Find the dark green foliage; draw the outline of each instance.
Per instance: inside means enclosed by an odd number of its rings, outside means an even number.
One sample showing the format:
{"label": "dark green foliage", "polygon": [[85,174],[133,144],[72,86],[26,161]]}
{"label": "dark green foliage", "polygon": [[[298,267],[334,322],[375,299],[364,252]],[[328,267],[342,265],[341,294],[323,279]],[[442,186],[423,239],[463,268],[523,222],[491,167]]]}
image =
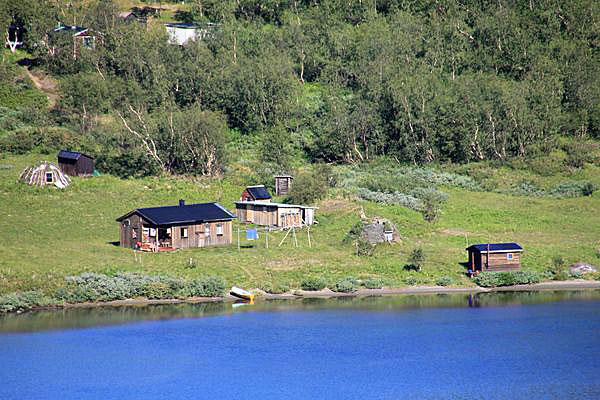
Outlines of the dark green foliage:
{"label": "dark green foliage", "polygon": [[404,266],[404,269],[408,271],[412,271],[411,270],[419,272],[422,268],[426,257],[424,251],[420,248],[416,248],[412,250],[412,251],[408,259],[408,264]]}
{"label": "dark green foliage", "polygon": [[327,285],[324,279],[319,277],[308,277],[303,280],[300,285],[302,290],[312,291],[316,291],[324,289]]}
{"label": "dark green foliage", "polygon": [[223,295],[225,288],[225,283],[221,277],[211,277],[199,278],[188,281],[182,279],[162,276],[150,276],[128,273],[120,273],[113,276],[109,276],[102,274],[87,273],[67,278],[67,286],[57,292],[56,297],[61,300],[68,302],[106,301],[121,300],[138,297],[144,297],[150,299],[170,299],[180,297],[218,297]]}
{"label": "dark green foliage", "polygon": [[36,291],[26,291],[28,292],[13,293],[0,296],[0,314],[10,312],[24,311],[36,307],[49,305],[51,301],[48,297],[41,293]]}
{"label": "dark green foliage", "polygon": [[265,282],[261,287],[261,289],[268,293],[273,294],[282,294],[288,292],[290,289],[289,285],[279,282]]}
{"label": "dark green foliage", "polygon": [[365,288],[370,289],[379,289],[383,288],[384,284],[384,280],[380,278],[368,278],[362,282],[362,284]]}
{"label": "dark green foliage", "polygon": [[406,285],[413,286],[417,285],[419,283],[418,279],[414,276],[410,275],[404,279],[404,282]]}
{"label": "dark green foliage", "polygon": [[355,242],[356,248],[356,252],[358,256],[364,256],[369,257],[373,255],[376,247],[376,245],[371,243],[367,240],[361,237]]}
{"label": "dark green foliage", "polygon": [[439,286],[448,286],[452,285],[453,282],[451,278],[447,276],[441,276],[443,277],[439,277],[435,282],[436,285]]}
{"label": "dark green foliage", "polygon": [[483,272],[475,276],[473,280],[478,286],[485,287],[514,286],[512,285],[533,284],[538,283],[542,280],[538,273],[531,271],[516,271],[514,272]]}
{"label": "dark green foliage", "polygon": [[191,296],[202,297],[218,297],[222,296],[225,290],[225,282],[222,278],[218,277],[206,277],[204,278],[200,278],[189,281],[186,285],[188,292]]}
{"label": "dark green foliage", "polygon": [[325,197],[328,189],[328,177],[321,173],[320,174],[319,168],[312,172],[303,172],[297,175],[295,178],[287,200],[291,203],[304,205],[308,204],[312,204],[316,201]]}
{"label": "dark green foliage", "polygon": [[351,277],[343,277],[345,278],[338,279],[333,286],[333,290],[337,292],[348,293],[356,291],[358,284],[357,280]]}

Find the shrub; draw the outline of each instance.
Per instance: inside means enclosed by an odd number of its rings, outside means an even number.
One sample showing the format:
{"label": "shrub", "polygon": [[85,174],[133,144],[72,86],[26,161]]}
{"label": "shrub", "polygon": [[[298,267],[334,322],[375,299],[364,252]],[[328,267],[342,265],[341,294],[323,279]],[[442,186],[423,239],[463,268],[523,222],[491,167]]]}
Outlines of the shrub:
{"label": "shrub", "polygon": [[357,287],[357,280],[351,277],[346,277],[338,280],[334,285],[333,290],[337,292],[348,293],[353,292],[355,291]]}
{"label": "shrub", "polygon": [[327,177],[320,175],[317,171],[312,173],[300,173],[295,179],[290,191],[287,201],[297,204],[311,204],[325,197],[328,188]]}
{"label": "shrub", "polygon": [[369,278],[363,281],[363,286],[368,289],[379,289],[383,288],[384,284],[384,283],[383,279],[379,278]]}
{"label": "shrub", "polygon": [[282,283],[278,283],[266,282],[262,285],[261,289],[266,292],[272,294],[282,294],[288,292],[290,289],[289,285]]}
{"label": "shrub", "polygon": [[532,271],[513,271],[509,272],[483,272],[473,278],[473,280],[478,286],[485,287],[489,287],[510,286],[522,284],[530,284],[539,283],[541,279],[540,275]]}
{"label": "shrub", "polygon": [[324,279],[319,277],[308,277],[303,280],[301,284],[301,288],[304,290],[309,291],[316,291],[324,289],[326,287],[326,283]]}
{"label": "shrub", "polygon": [[564,182],[556,186],[548,191],[548,195],[556,197],[570,197],[591,196],[598,188],[592,183],[588,181],[575,181],[573,182]]}
{"label": "shrub", "polygon": [[404,266],[404,269],[407,270],[421,271],[423,264],[425,260],[425,254],[422,248],[416,248],[412,250],[412,251],[408,259],[408,264]]}
{"label": "shrub", "polygon": [[500,281],[497,273],[489,272],[483,272],[473,277],[473,280],[475,284],[481,287],[493,287],[500,286]]}
{"label": "shrub", "polygon": [[357,251],[357,255],[360,256],[368,256],[366,257],[372,256],[375,250],[376,245],[371,243],[367,240],[363,238],[359,238],[356,242]]}
{"label": "shrub", "polygon": [[441,276],[443,277],[439,277],[435,282],[437,286],[449,286],[453,283],[451,278],[447,276]]}
{"label": "shrub", "polygon": [[417,278],[411,275],[405,278],[404,277],[404,282],[406,285],[413,286],[417,284],[418,282]]}
{"label": "shrub", "polygon": [[200,278],[192,280],[186,285],[187,290],[188,289],[191,296],[204,297],[219,297],[223,296],[225,289],[225,281],[221,277],[213,276],[208,277]]}
{"label": "shrub", "polygon": [[0,313],[3,313],[27,310],[37,306],[45,306],[51,303],[50,299],[41,293],[36,291],[26,291],[28,292],[13,293],[0,296]]}

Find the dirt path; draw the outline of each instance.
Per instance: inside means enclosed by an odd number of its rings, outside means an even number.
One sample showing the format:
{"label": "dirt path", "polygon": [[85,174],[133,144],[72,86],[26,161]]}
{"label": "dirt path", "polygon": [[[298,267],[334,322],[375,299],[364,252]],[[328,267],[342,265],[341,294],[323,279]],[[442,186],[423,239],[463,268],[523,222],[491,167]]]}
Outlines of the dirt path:
{"label": "dirt path", "polygon": [[23,67],[27,75],[31,80],[34,85],[38,90],[43,91],[46,95],[48,99],[48,108],[54,108],[57,102],[59,97],[56,92],[57,86],[57,82],[47,77],[41,77],[34,75],[27,67]]}

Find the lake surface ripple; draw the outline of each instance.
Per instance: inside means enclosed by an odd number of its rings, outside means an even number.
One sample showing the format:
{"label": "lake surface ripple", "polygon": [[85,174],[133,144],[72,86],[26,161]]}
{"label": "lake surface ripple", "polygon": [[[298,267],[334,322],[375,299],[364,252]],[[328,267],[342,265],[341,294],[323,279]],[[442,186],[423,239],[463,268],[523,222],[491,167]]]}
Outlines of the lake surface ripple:
{"label": "lake surface ripple", "polygon": [[270,301],[234,308],[231,303],[219,303],[132,307],[109,307],[38,312],[0,317],[0,399],[222,399],[226,398],[303,399],[600,399],[600,291],[582,291],[461,294]]}

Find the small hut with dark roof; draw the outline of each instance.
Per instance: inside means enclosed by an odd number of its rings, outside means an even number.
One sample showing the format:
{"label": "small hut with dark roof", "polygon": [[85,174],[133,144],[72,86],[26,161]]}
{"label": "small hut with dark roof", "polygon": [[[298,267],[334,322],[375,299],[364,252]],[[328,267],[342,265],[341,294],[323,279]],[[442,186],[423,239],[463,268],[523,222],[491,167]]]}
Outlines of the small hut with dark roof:
{"label": "small hut with dark roof", "polygon": [[62,172],[70,176],[92,176],[94,172],[94,168],[95,162],[93,157],[82,153],[62,150],[57,155],[59,166]]}
{"label": "small hut with dark roof", "polygon": [[485,272],[510,271],[519,270],[521,266],[520,259],[523,248],[515,243],[497,243],[491,244],[478,244],[470,246],[466,249],[469,254],[469,269],[474,272],[479,271]]}
{"label": "small hut with dark roof", "polygon": [[236,217],[218,203],[209,203],[186,205],[184,201],[180,200],[179,206],[172,206],[135,209],[116,219],[120,226],[120,246],[132,248],[138,247],[151,249],[155,251],[162,249],[171,249],[232,244],[232,220]]}
{"label": "small hut with dark roof", "polygon": [[271,196],[268,191],[264,185],[256,185],[254,186],[248,186],[244,191],[241,196],[241,201],[252,201],[271,202]]}

